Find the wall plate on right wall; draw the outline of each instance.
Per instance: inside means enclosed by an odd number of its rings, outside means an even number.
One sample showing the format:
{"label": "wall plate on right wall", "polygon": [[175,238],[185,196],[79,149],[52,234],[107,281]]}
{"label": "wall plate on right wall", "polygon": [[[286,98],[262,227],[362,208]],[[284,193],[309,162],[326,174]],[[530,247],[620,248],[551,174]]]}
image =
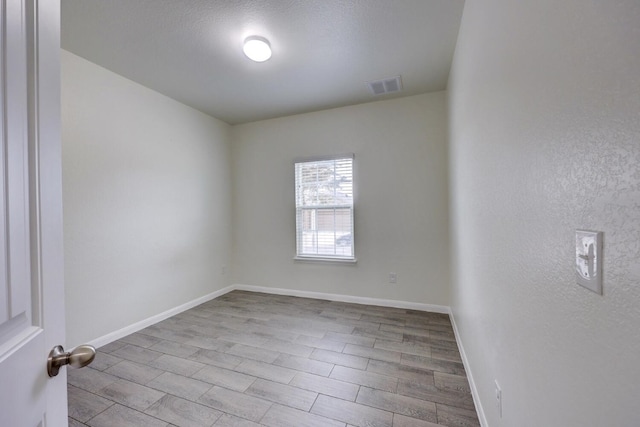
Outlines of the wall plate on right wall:
{"label": "wall plate on right wall", "polygon": [[602,253],[602,240],[603,232],[584,230],[576,230],[576,279],[578,284],[598,294],[602,295]]}

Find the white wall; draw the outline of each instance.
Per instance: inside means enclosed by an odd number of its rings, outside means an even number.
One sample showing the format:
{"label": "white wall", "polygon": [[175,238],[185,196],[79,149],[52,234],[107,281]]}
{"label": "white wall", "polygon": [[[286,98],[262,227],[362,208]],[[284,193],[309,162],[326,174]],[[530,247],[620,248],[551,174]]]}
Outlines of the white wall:
{"label": "white wall", "polygon": [[[235,126],[232,130],[234,243],[233,258],[233,282],[240,284],[444,305],[449,303],[448,220],[446,129],[446,94],[441,92],[430,94],[346,107]],[[295,249],[294,159],[307,156],[351,153],[355,153],[355,236],[357,265],[342,265],[293,261]],[[397,272],[397,285],[388,284],[389,272]]]}
{"label": "white wall", "polygon": [[[637,0],[557,1],[467,0],[449,85],[453,248],[453,271],[452,308],[489,426],[640,426],[640,98],[640,4]],[[580,228],[604,231],[604,296],[597,295],[577,285],[574,276],[574,230]],[[497,378],[503,389],[504,414],[501,420],[494,405],[493,380]]]}
{"label": "white wall", "polygon": [[67,332],[67,346],[73,346],[96,338],[212,292],[228,285],[228,277],[221,274],[221,267],[230,263],[231,233],[230,154],[228,125],[126,79],[70,53],[62,51],[62,103],[63,183]]}

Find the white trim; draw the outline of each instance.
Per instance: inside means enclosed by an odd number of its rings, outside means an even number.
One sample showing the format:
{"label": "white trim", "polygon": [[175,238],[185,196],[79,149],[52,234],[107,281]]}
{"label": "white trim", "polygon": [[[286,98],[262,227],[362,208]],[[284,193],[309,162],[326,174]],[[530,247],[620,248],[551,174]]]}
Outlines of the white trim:
{"label": "white trim", "polygon": [[342,258],[334,257],[312,256],[294,256],[294,261],[309,262],[313,262],[311,263],[318,262],[332,263],[343,264],[350,264],[352,265],[357,263],[357,258]]}
{"label": "white trim", "polygon": [[342,159],[355,159],[355,153],[345,153],[347,154],[327,155],[310,156],[304,157],[299,157],[294,159],[294,164],[297,163],[318,162],[323,161],[328,161]]}
{"label": "white trim", "polygon": [[421,311],[449,314],[450,310],[448,306],[435,305],[409,302],[397,300],[390,300],[366,297],[305,291],[289,289],[256,286],[239,284],[234,284],[234,289],[253,292],[259,292],[271,294],[284,295],[309,298],[351,303],[379,306],[409,309]]}
{"label": "white trim", "polygon": [[[399,308],[446,314],[451,317],[465,367],[468,371],[468,364],[461,345],[450,308],[447,306],[418,303],[396,300],[391,300],[347,295],[326,293],[279,288],[256,286],[240,284],[234,284],[158,314],[95,339],[87,343],[96,347],[100,347],[131,334],[203,303],[235,290],[301,297],[359,304]],[[476,390],[469,375],[472,391]],[[474,403],[477,399],[475,393]],[[482,427],[486,427],[486,422]]]}
{"label": "white trim", "polygon": [[474,403],[481,427],[488,427],[488,423],[486,417],[477,389],[468,359],[462,343],[453,312],[449,307],[449,316],[453,327],[454,333],[464,367],[466,372]]}
{"label": "white trim", "polygon": [[133,333],[187,310],[225,294],[235,289],[235,286],[229,286],[198,298],[158,314],[125,327],[90,341],[88,344],[97,348],[103,346]]}
{"label": "white trim", "polygon": [[[303,160],[299,159],[294,162],[295,205],[296,211],[295,223],[296,227],[296,257],[355,259],[354,232],[354,194],[355,190],[354,169],[354,154],[349,156],[330,156],[326,160],[314,159]],[[304,198],[305,188],[312,188],[318,186],[320,182],[323,182],[317,174],[310,174],[311,182],[303,182],[305,164],[317,167],[322,163],[332,163],[333,178],[337,177],[338,171],[342,170],[341,178],[350,175],[351,181],[351,197],[346,189],[338,201],[338,190],[334,188],[331,204],[322,204],[306,205]],[[312,245],[318,250],[318,226],[316,222],[317,213],[328,211],[333,217],[333,226],[323,231],[333,231],[333,237],[337,240],[333,242],[333,255],[329,255],[308,253],[309,249],[305,247],[306,237],[313,237]],[[341,230],[351,235],[350,253],[346,256],[336,254],[338,245],[336,234],[337,230],[336,217],[337,210],[348,210],[349,223],[349,230]],[[310,223],[306,225],[310,228],[305,230],[305,213],[310,213]],[[314,203],[320,203],[317,199]],[[311,231],[311,235],[306,234]]]}
{"label": "white trim", "polygon": [[100,347],[166,319],[170,317],[235,290],[318,299],[359,304],[399,308],[446,314],[450,317],[456,341],[467,376],[473,399],[481,427],[488,427],[488,424],[471,369],[458,329],[453,312],[450,307],[446,306],[420,303],[336,294],[280,288],[265,287],[240,284],[234,284],[158,314],[88,342],[93,346]]}

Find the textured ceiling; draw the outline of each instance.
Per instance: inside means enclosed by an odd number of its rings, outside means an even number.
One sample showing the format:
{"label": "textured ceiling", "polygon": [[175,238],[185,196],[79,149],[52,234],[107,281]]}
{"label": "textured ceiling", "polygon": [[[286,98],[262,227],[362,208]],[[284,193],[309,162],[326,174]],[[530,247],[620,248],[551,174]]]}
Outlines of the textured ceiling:
{"label": "textured ceiling", "polygon": [[[229,123],[234,124],[401,96],[445,90],[465,0],[62,0],[62,47],[67,50],[139,83]],[[265,63],[255,63],[247,59],[242,52],[242,42],[248,35],[260,35],[270,39],[274,56]],[[402,75],[403,91],[398,94],[373,97],[365,82]]]}

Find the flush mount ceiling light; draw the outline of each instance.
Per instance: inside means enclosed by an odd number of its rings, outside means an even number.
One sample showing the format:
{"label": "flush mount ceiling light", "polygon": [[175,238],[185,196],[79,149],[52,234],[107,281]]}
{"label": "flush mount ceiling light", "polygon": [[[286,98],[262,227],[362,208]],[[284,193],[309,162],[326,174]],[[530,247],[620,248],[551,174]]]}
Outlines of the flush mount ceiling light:
{"label": "flush mount ceiling light", "polygon": [[245,39],[243,47],[243,51],[248,58],[256,62],[263,62],[269,59],[272,53],[268,39],[258,36],[250,36]]}

